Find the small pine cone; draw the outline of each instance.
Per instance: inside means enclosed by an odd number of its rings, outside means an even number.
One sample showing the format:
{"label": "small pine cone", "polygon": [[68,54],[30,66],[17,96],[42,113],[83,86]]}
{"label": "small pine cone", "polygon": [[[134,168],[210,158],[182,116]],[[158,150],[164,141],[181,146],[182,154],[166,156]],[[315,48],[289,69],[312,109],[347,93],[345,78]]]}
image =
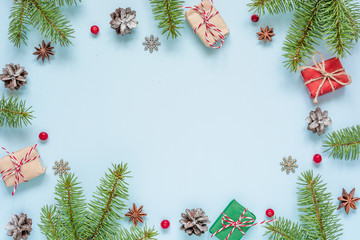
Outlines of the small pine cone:
{"label": "small pine cone", "polygon": [[210,223],[208,216],[206,216],[204,211],[200,208],[196,208],[198,209],[191,209],[193,210],[186,209],[185,213],[182,213],[181,215],[183,219],[182,218],[179,222],[183,225],[179,229],[182,230],[189,235],[195,234],[196,236],[200,236],[208,230],[207,224]]}
{"label": "small pine cone", "polygon": [[20,66],[21,65],[17,64],[9,63],[11,64],[6,64],[5,68],[3,68],[3,74],[0,75],[0,80],[2,80],[5,84],[5,88],[8,88],[12,90],[16,90],[25,85],[27,82],[26,78],[28,74],[25,70],[25,68]]}
{"label": "small pine cone", "polygon": [[110,22],[111,28],[115,29],[116,33],[119,34],[123,35],[130,34],[132,33],[132,29],[137,27],[138,23],[136,19],[136,11],[131,10],[131,8],[125,8],[127,9],[119,8],[112,13],[110,15],[112,19]]}
{"label": "small pine cone", "polygon": [[6,226],[7,234],[8,236],[12,236],[14,240],[20,240],[22,239],[27,240],[32,230],[32,220],[31,218],[27,218],[27,214],[21,213],[18,215],[14,214],[10,219],[8,224]]}
{"label": "small pine cone", "polygon": [[309,115],[310,116],[306,118],[307,124],[308,122],[308,128],[306,128],[314,133],[317,133],[319,136],[325,133],[326,127],[330,126],[332,125],[332,121],[330,117],[328,117],[328,111],[326,111],[322,112],[321,108],[317,107],[315,111],[311,111]]}

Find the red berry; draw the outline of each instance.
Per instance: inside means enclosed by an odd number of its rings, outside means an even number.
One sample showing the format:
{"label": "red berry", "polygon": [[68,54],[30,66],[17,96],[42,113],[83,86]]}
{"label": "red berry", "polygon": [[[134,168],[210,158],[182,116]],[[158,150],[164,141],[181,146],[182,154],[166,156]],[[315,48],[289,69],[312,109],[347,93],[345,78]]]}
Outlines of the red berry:
{"label": "red berry", "polygon": [[91,28],[91,32],[96,35],[99,33],[99,27],[95,25],[94,24]]}
{"label": "red berry", "polygon": [[259,16],[256,14],[255,14],[251,16],[251,20],[254,22],[258,22],[259,20]]}
{"label": "red berry", "polygon": [[274,215],[274,210],[270,208],[266,210],[266,216],[269,217],[273,217]]}
{"label": "red berry", "polygon": [[169,228],[170,224],[171,223],[167,220],[163,220],[161,223],[161,227],[164,229],[165,229]]}
{"label": "red berry", "polygon": [[315,154],[313,157],[313,161],[318,164],[321,163],[322,159],[322,156],[319,154]]}
{"label": "red berry", "polygon": [[41,132],[39,135],[39,139],[43,141],[47,140],[48,138],[48,134],[45,132]]}

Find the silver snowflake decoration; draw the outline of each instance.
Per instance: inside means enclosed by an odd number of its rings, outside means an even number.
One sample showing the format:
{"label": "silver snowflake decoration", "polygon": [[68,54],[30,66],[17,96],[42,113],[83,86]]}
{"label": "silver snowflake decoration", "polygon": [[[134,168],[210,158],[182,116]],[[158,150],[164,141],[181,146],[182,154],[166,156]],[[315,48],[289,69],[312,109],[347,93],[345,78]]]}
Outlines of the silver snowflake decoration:
{"label": "silver snowflake decoration", "polygon": [[290,171],[294,173],[295,173],[295,168],[298,168],[298,165],[296,164],[297,160],[296,159],[292,159],[292,158],[290,155],[288,158],[284,157],[282,162],[280,162],[280,165],[283,166],[281,170],[283,171],[286,170],[286,173],[289,174],[290,172]]}
{"label": "silver snowflake decoration", "polygon": [[142,44],[146,47],[144,49],[146,52],[148,49],[151,54],[153,51],[154,50],[158,51],[158,46],[162,45],[161,44],[158,37],[154,38],[154,36],[152,35],[149,37],[145,37],[145,42]]}
{"label": "silver snowflake decoration", "polygon": [[59,174],[60,178],[63,174],[67,174],[67,171],[70,170],[70,167],[68,166],[68,162],[64,162],[62,158],[60,161],[60,162],[55,161],[55,165],[57,166],[53,166],[54,171],[55,169],[54,175]]}

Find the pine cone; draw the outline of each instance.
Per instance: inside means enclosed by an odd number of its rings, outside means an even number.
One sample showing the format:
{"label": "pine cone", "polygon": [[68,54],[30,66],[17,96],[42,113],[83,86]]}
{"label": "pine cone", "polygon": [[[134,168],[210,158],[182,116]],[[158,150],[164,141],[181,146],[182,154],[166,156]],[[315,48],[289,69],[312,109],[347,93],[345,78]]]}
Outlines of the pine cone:
{"label": "pine cone", "polygon": [[206,216],[204,211],[200,208],[196,208],[198,209],[191,209],[193,210],[186,209],[185,213],[182,213],[181,215],[183,219],[179,220],[182,225],[179,230],[182,230],[189,235],[196,234],[194,235],[199,236],[209,230],[206,224],[210,223],[208,216]]}
{"label": "pine cone", "polygon": [[28,74],[25,70],[23,66],[22,68],[19,64],[14,65],[13,63],[9,63],[11,64],[6,64],[5,68],[3,68],[3,74],[0,75],[0,80],[1,80],[6,83],[5,84],[5,88],[8,88],[12,90],[16,90],[23,86],[27,83],[26,78]]}
{"label": "pine cone", "polygon": [[115,29],[117,34],[126,35],[126,34],[130,34],[132,33],[132,29],[137,27],[138,22],[136,19],[136,11],[132,11],[130,7],[125,9],[121,8],[118,8],[110,15],[112,19],[110,22],[111,28]]}
{"label": "pine cone", "polygon": [[12,236],[14,240],[19,240],[23,239],[26,240],[30,234],[32,230],[32,220],[31,218],[27,218],[27,215],[23,213],[18,214],[20,215],[13,214],[15,215],[11,216],[10,221],[6,226],[7,234],[8,236]]}
{"label": "pine cone", "polygon": [[315,111],[311,111],[309,117],[305,118],[308,123],[308,128],[306,128],[314,133],[317,133],[319,136],[325,133],[326,127],[332,125],[332,121],[331,118],[328,117],[328,111],[326,111],[322,112],[321,108],[317,107]]}

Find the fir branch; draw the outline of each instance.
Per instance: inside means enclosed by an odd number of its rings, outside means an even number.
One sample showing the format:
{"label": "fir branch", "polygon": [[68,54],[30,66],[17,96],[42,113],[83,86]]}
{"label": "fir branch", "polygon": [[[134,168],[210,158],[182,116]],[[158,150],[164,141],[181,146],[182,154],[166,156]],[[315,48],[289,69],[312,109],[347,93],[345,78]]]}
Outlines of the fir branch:
{"label": "fir branch", "polygon": [[263,227],[267,229],[267,230],[264,235],[270,235],[269,238],[271,240],[297,240],[308,239],[308,237],[305,232],[299,225],[299,224],[291,222],[290,220],[281,217],[277,219],[279,220],[271,223],[268,223]]}
{"label": "fir branch", "polygon": [[116,220],[120,220],[124,218],[122,212],[126,207],[124,200],[128,200],[128,189],[125,180],[128,176],[127,164],[119,164],[117,165],[113,165],[113,169],[109,169],[109,172],[105,174],[105,177],[101,179],[101,183],[93,197],[94,198],[89,204],[89,212],[84,224],[86,229],[85,238],[93,240],[98,239],[106,239],[107,236],[114,236],[117,231],[117,225]]}
{"label": "fir branch", "polygon": [[45,205],[41,210],[41,218],[40,216],[41,224],[39,224],[39,225],[41,232],[45,235],[48,240],[62,240],[64,239],[61,234],[61,224],[60,215],[57,211],[56,207],[50,205]]}
{"label": "fir branch", "polygon": [[54,43],[58,43],[62,46],[67,46],[71,44],[70,38],[73,38],[74,31],[71,27],[70,23],[61,12],[59,7],[55,3],[53,0],[40,1],[36,0],[25,0],[32,4],[29,8],[30,21],[35,28],[39,30],[44,37],[50,39]]}
{"label": "fir branch", "polygon": [[300,0],[253,0],[246,6],[251,7],[249,11],[253,11],[258,14],[261,15],[265,14],[265,10],[266,11],[271,15],[288,12],[290,12],[294,10],[296,6],[300,4]]}
{"label": "fir branch", "polygon": [[341,231],[342,231],[339,217],[335,212],[337,207],[331,203],[332,197],[331,193],[326,192],[326,185],[318,174],[315,178],[312,171],[308,171],[301,174],[302,175],[298,178],[300,187],[298,193],[298,203],[300,215],[300,221],[302,226],[306,231],[309,236],[313,239],[332,240],[338,239],[342,235]]}
{"label": "fir branch", "polygon": [[343,11],[348,23],[351,28],[351,32],[348,34],[351,34],[354,41],[356,42],[359,40],[360,36],[360,3],[353,0],[342,0],[342,11]]}
{"label": "fir branch", "polygon": [[323,147],[326,148],[324,152],[330,152],[329,156],[337,159],[354,160],[359,159],[360,153],[360,125],[350,127],[346,128],[336,131],[330,133],[326,135],[326,140],[323,141]]}
{"label": "fir branch", "polygon": [[324,32],[327,37],[325,39],[330,48],[329,50],[333,50],[334,54],[337,54],[338,57],[344,57],[349,51],[352,48],[358,35],[359,34],[355,32],[357,28],[354,28],[354,22],[350,21],[349,17],[347,16],[345,11],[346,7],[344,4],[343,0],[334,0],[330,1],[325,1],[322,7],[322,17],[321,21],[324,28]]}
{"label": "fir branch", "polygon": [[305,1],[296,9],[294,14],[294,18],[287,34],[283,49],[285,52],[284,57],[289,59],[285,62],[285,66],[292,71],[297,71],[299,65],[311,56],[315,51],[315,45],[318,45],[318,39],[322,38],[321,27],[319,24],[320,20],[319,15],[321,10],[320,6],[323,0],[318,0],[314,1]]}
{"label": "fir branch", "polygon": [[24,100],[20,100],[16,97],[10,96],[12,97],[7,98],[3,95],[1,100],[0,98],[0,127],[9,126],[7,127],[15,128],[29,125],[31,123],[30,121],[34,118],[32,114],[31,107],[26,107],[26,103]]}
{"label": "fir branch", "polygon": [[64,6],[75,6],[79,3],[77,2],[81,2],[81,0],[55,0],[56,4],[57,5],[61,7]]}
{"label": "fir branch", "polygon": [[154,227],[152,228],[148,228],[145,224],[145,227],[143,228],[136,227],[132,226],[129,230],[125,229],[120,230],[122,231],[117,232],[117,237],[116,235],[115,239],[138,240],[153,240],[157,239],[155,237],[159,235],[157,231],[156,231]]}
{"label": "fir branch", "polygon": [[19,47],[21,43],[25,43],[26,45],[27,38],[26,34],[29,30],[26,25],[29,25],[27,10],[28,6],[28,2],[26,1],[14,1],[14,5],[11,9],[9,18],[11,19],[8,32],[10,42],[14,43],[15,47]]}
{"label": "fir branch", "polygon": [[55,194],[57,197],[56,199],[58,210],[61,216],[62,227],[66,229],[67,239],[72,239],[79,240],[80,238],[83,226],[82,224],[86,215],[87,215],[86,206],[82,188],[79,186],[80,184],[75,177],[74,174],[64,174],[60,179],[57,184],[55,188]]}
{"label": "fir branch", "polygon": [[150,0],[150,4],[151,4],[154,17],[155,20],[159,21],[158,26],[159,29],[162,29],[161,34],[167,33],[167,38],[171,37],[172,39],[176,38],[181,35],[179,29],[181,29],[184,22],[183,17],[183,10],[180,6],[184,4],[184,0]]}
{"label": "fir branch", "polygon": [[298,210],[300,214],[300,225],[283,218],[279,218],[279,221],[264,226],[267,230],[266,235],[270,235],[269,239],[276,240],[274,239],[295,240],[338,240],[342,234],[342,225],[340,222],[339,216],[335,213],[337,207],[331,203],[332,197],[330,193],[326,192],[326,185],[318,174],[315,178],[311,170],[302,173],[298,180]]}

